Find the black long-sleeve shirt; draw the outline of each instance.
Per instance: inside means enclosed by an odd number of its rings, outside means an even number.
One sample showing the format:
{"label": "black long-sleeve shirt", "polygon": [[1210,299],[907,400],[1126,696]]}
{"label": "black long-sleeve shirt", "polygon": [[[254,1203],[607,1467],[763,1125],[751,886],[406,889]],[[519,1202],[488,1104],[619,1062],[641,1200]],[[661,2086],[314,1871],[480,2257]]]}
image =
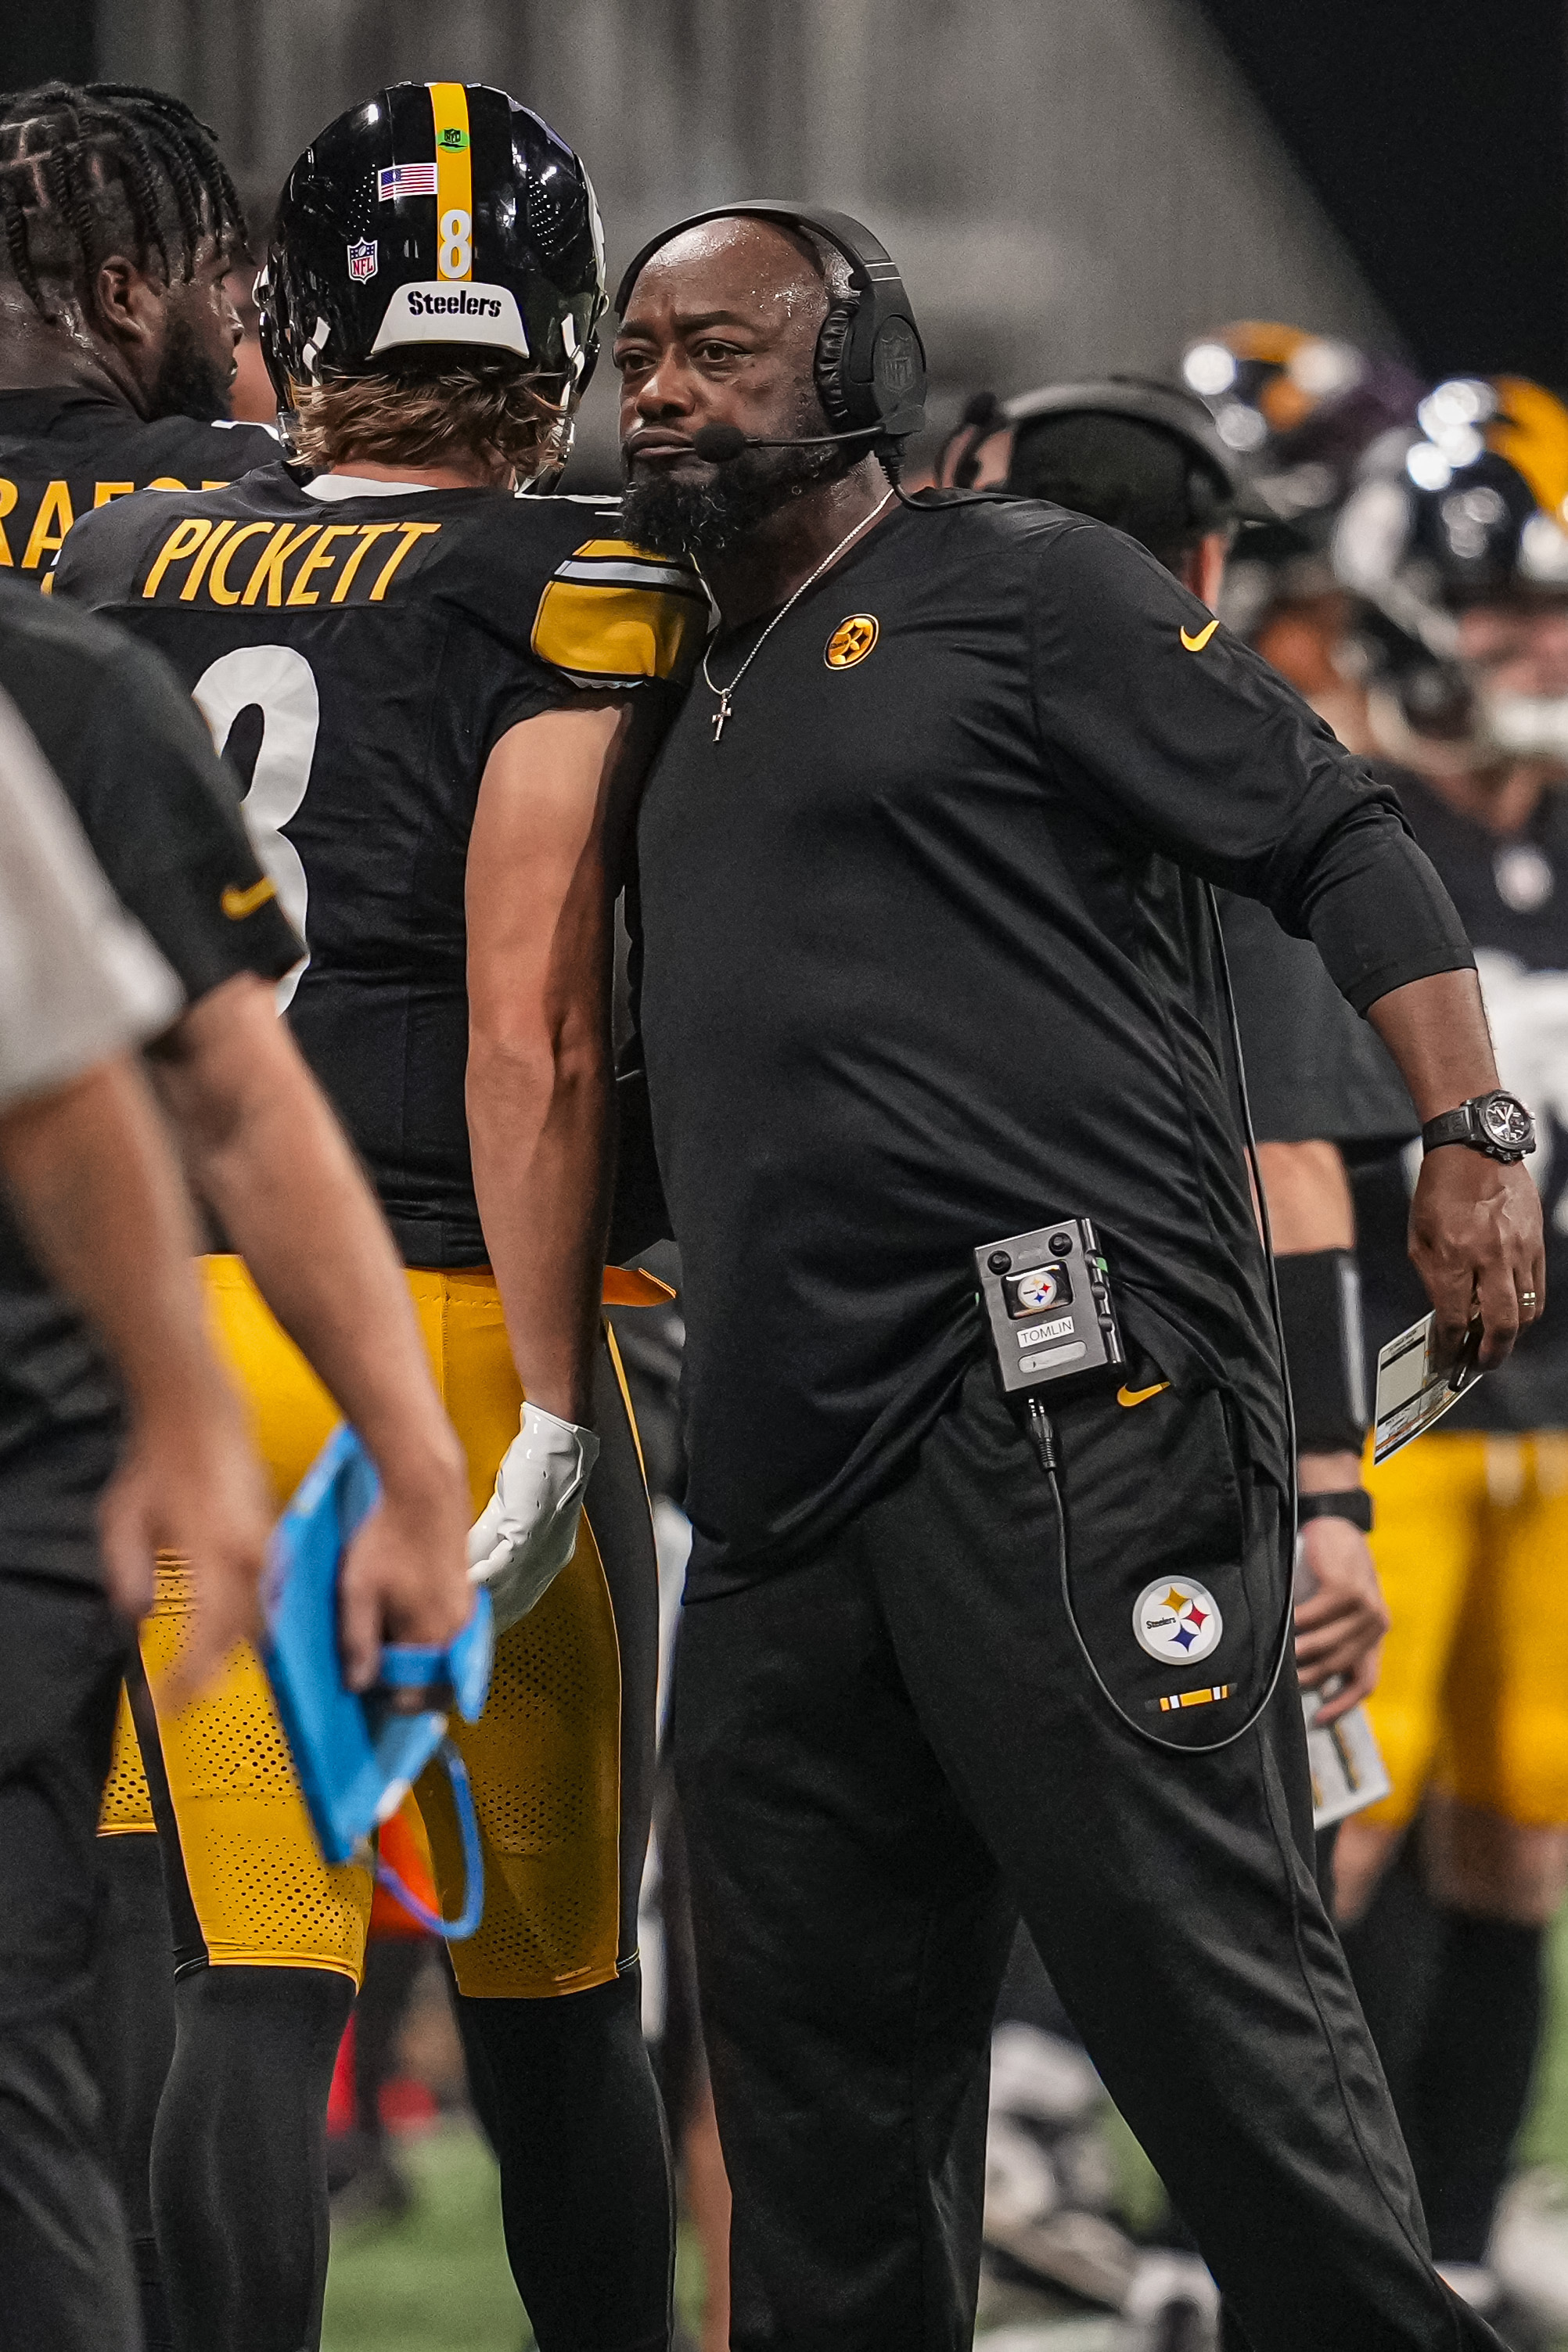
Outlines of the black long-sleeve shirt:
{"label": "black long-sleeve shirt", "polygon": [[[1265,901],[1287,930],[1310,939],[1357,1011],[1405,982],[1473,961],[1452,904],[1384,790],[1279,677],[1131,541],[1092,521],[1035,504],[893,512],[780,622],[740,682],[720,741],[700,683],[663,747],[639,815],[639,1002],[656,1140],[683,1267],[695,1597],[788,1565],[889,1483],[942,1408],[978,1340],[971,1250],[1073,1211],[1096,1220],[1142,1368],[1233,1393],[1257,1467],[1283,1475],[1283,1401],[1223,1039],[1205,879]],[[730,682],[765,625],[759,620],[712,647],[712,676]]]}

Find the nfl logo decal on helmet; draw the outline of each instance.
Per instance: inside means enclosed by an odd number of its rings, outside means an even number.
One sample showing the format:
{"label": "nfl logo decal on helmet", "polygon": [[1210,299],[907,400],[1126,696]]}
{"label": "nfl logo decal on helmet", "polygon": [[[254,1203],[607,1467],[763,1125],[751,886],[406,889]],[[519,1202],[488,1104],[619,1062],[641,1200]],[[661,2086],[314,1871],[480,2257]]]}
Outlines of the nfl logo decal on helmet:
{"label": "nfl logo decal on helmet", "polygon": [[377,243],[373,240],[363,240],[347,247],[347,255],[350,276],[356,281],[364,282],[375,276],[377,268]]}

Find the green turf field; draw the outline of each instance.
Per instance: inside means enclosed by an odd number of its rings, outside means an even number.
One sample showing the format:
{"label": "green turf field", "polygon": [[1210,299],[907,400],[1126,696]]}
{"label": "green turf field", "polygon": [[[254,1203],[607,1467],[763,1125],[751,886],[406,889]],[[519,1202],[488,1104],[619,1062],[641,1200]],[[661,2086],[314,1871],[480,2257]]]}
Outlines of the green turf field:
{"label": "green turf field", "polygon": [[[466,2126],[451,2125],[407,2144],[404,2153],[417,2192],[414,2212],[395,2227],[359,2226],[334,2238],[322,2352],[522,2352],[532,2340],[508,2271],[502,2247],[494,2167],[481,2142]],[[1533,2113],[1521,2152],[1527,2162],[1553,2165],[1568,2179],[1568,1927],[1566,1921],[1556,1937],[1553,2016]],[[1130,2204],[1138,2202],[1147,2169],[1131,2142],[1118,2155]],[[683,2245],[677,2297],[690,2319],[700,2285],[697,2263]]]}

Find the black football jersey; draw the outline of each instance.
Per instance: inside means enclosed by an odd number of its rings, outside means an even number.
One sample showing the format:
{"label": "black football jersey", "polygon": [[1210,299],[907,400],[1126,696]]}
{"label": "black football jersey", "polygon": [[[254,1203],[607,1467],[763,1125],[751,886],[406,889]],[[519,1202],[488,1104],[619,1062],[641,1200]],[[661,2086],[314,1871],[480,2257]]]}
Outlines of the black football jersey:
{"label": "black football jersey", "polygon": [[73,523],[84,515],[139,489],[198,490],[218,487],[277,457],[277,439],[267,427],[250,424],[205,423],[179,415],[146,422],[118,398],[84,387],[0,392],[0,566],[44,580]]}
{"label": "black football jersey", "polygon": [[172,659],[238,774],[252,837],[309,955],[283,991],[296,1034],[364,1159],[408,1264],[439,1267],[483,1264],[486,1253],[473,1192],[464,1097],[468,1035],[464,875],[479,787],[491,749],[510,727],[570,698],[577,688],[672,690],[684,682],[705,635],[709,604],[696,574],[619,541],[613,501],[514,499],[479,488],[315,496],[280,462],[208,496],[153,493],[116,504],[77,529],[58,564],[56,590],[110,614]]}
{"label": "black football jersey", "polygon": [[[1528,1104],[1537,1123],[1537,1150],[1525,1162],[1543,1197],[1548,1297],[1542,1322],[1524,1333],[1510,1360],[1454,1407],[1442,1426],[1521,1431],[1568,1426],[1568,785],[1548,789],[1522,833],[1500,835],[1452,808],[1415,775],[1385,766],[1380,775],[1397,788],[1409,824],[1447,887],[1472,942],[1501,1082]],[[1355,1180],[1367,1339],[1373,1350],[1425,1313],[1429,1303],[1405,1256],[1409,1189],[1419,1163],[1418,1146],[1363,1171]]]}

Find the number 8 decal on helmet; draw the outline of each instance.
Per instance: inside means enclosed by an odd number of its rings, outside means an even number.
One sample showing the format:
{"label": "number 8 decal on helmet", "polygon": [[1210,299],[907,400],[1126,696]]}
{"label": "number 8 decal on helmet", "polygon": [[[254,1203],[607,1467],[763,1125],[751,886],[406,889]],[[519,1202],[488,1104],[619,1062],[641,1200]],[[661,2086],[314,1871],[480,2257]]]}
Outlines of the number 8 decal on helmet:
{"label": "number 8 decal on helmet", "polygon": [[[264,726],[250,787],[242,803],[242,813],[256,856],[276,886],[279,906],[301,939],[305,940],[309,886],[300,854],[280,829],[300,809],[309,785],[320,719],[318,689],[309,663],[297,650],[279,644],[237,647],[212,663],[195,685],[192,697],[205,719],[220,754],[225,751],[237,716],[249,707],[259,709]],[[277,984],[279,1012],[289,1006],[309,961],[309,953]]]}
{"label": "number 8 decal on helmet", "polygon": [[447,278],[467,278],[471,263],[471,217],[469,212],[453,207],[443,215],[440,225],[441,240],[440,268],[442,276]]}

